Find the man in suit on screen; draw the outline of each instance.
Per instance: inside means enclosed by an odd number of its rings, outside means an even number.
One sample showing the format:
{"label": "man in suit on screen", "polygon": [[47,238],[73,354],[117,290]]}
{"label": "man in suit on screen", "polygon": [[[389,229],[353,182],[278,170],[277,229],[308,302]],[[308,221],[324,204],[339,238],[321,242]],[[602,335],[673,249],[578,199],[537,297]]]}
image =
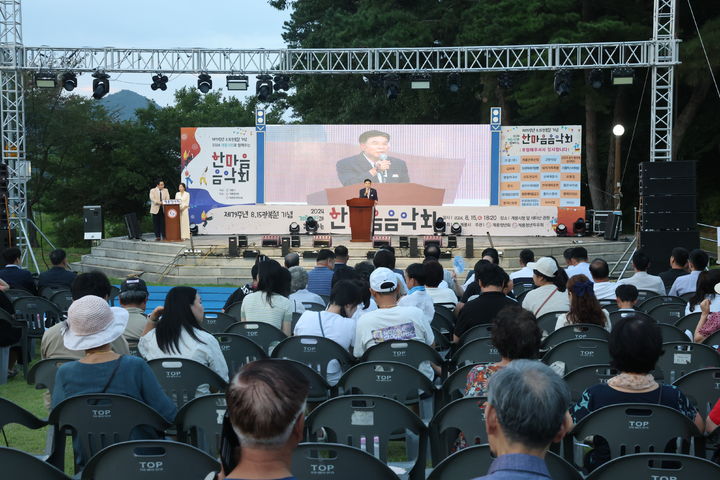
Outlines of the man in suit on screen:
{"label": "man in suit on screen", "polygon": [[371,130],[363,133],[359,136],[360,154],[339,160],[336,165],[339,180],[344,186],[362,183],[366,178],[370,178],[380,183],[406,183],[410,181],[405,161],[397,158],[388,156],[390,134],[377,130]]}

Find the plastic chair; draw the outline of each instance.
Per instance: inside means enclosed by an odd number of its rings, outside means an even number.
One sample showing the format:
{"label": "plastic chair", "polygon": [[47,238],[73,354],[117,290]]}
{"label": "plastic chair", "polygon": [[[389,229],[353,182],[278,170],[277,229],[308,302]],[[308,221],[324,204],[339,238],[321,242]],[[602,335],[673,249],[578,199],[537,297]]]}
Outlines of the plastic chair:
{"label": "plastic chair", "polygon": [[0,447],[0,464],[2,468],[4,478],[18,479],[23,478],[31,479],[54,480],[70,480],[70,478],[62,471],[50,464],[28,453],[12,448]]}
{"label": "plastic chair", "polygon": [[273,359],[273,361],[284,362],[292,365],[302,373],[308,381],[310,386],[307,398],[307,403],[309,404],[309,408],[313,408],[313,404],[317,404],[323,402],[332,397],[332,388],[325,377],[321,376],[317,371],[302,363],[291,359]]}
{"label": "plastic chair", "polygon": [[65,363],[78,360],[75,358],[71,358],[54,358],[42,360],[34,364],[28,373],[26,380],[29,385],[34,385],[36,389],[47,389],[52,393],[58,368]]}
{"label": "plastic chair", "polygon": [[675,326],[665,323],[658,323],[662,335],[663,343],[674,342],[686,342],[691,340],[685,333]]}
{"label": "plastic chair", "polygon": [[627,318],[631,317],[638,318],[643,318],[648,320],[652,322],[657,322],[654,318],[645,313],[638,310],[631,311],[625,310],[617,310],[609,314],[611,325],[614,325],[623,318]]}
{"label": "plastic chair", "polygon": [[120,288],[114,285],[111,285],[111,290],[109,296],[109,302],[111,306],[115,306],[115,299],[119,296],[120,292]]}
{"label": "plastic chair", "polygon": [[720,345],[720,330],[718,330],[706,338],[702,343],[705,345],[715,348],[715,346],[716,346]]}
{"label": "plastic chair", "polygon": [[209,312],[205,311],[203,318],[202,327],[209,332],[213,334],[222,333],[226,331],[228,327],[237,321],[233,316],[220,312]]}
{"label": "plastic chair", "polygon": [[646,313],[648,313],[655,307],[659,305],[670,304],[675,304],[682,305],[683,309],[687,303],[686,301],[679,297],[675,296],[670,296],[667,295],[663,296],[657,296],[651,297],[646,300],[640,304],[637,305],[637,309]]}
{"label": "plastic chair", "polygon": [[388,340],[372,346],[363,355],[360,360],[361,362],[372,361],[393,361],[404,363],[419,370],[421,363],[427,361],[439,366],[443,365],[444,361],[437,351],[428,345],[418,340]]}
{"label": "plastic chair", "polygon": [[545,332],[549,334],[554,331],[558,316],[563,314],[567,314],[567,311],[555,311],[546,313],[537,318],[537,322],[540,329]]}
{"label": "plastic chair", "polygon": [[637,305],[641,305],[649,299],[655,297],[660,296],[657,292],[651,291],[650,290],[638,289],[638,294]]}
{"label": "plastic chair", "polygon": [[69,290],[59,290],[54,293],[49,299],[49,301],[56,305],[62,312],[67,312],[69,308],[73,301],[72,295]]}
{"label": "plastic chair", "polygon": [[431,327],[432,331],[434,335],[434,339],[435,347],[438,352],[446,352],[453,346],[447,336],[442,334],[441,331],[434,327]]}
{"label": "plastic chair", "polygon": [[591,324],[572,324],[561,328],[550,333],[542,342],[542,348],[551,348],[564,341],[578,339],[590,339],[609,340],[609,334],[607,330],[599,325]]}
{"label": "plastic chair", "polygon": [[314,440],[323,428],[330,442],[339,442],[360,448],[363,437],[368,449],[375,450],[374,437],[378,436],[377,457],[383,462],[388,463],[388,448],[390,440],[405,438],[408,455],[408,462],[389,462],[394,465],[399,465],[409,470],[408,480],[425,480],[426,453],[428,448],[428,431],[422,420],[403,404],[392,399],[373,395],[352,395],[332,398],[319,406],[306,418],[306,426],[309,440]]}
{"label": "plastic chair", "polygon": [[442,333],[452,337],[453,331],[454,333],[455,321],[454,314],[447,308],[437,304],[434,306],[435,312],[431,324],[432,327],[438,329]]}
{"label": "plastic chair", "polygon": [[196,361],[180,358],[160,358],[148,361],[148,365],[155,375],[161,387],[165,393],[179,409],[195,397],[199,385],[207,385],[212,393],[224,390],[226,386],[226,381],[210,368]]}
{"label": "plastic chair", "polygon": [[175,420],[178,441],[197,447],[214,458],[220,458],[221,437],[223,418],[227,409],[225,394],[211,394],[198,397],[185,404],[177,413]]}
{"label": "plastic chair", "polygon": [[60,291],[69,291],[69,288],[67,286],[53,285],[42,287],[39,291],[39,296],[49,299],[56,293]]}
{"label": "plastic chair", "polygon": [[241,335],[250,339],[262,347],[269,355],[271,352],[272,348],[287,337],[281,330],[268,323],[260,322],[247,322],[238,322],[234,323],[227,328],[226,333],[232,333]]}
{"label": "plastic chair", "polygon": [[656,480],[707,479],[720,478],[720,466],[706,459],[687,455],[663,453],[639,453],[621,457],[606,463],[595,470],[585,480],[647,479]]}
{"label": "plastic chair", "polygon": [[230,378],[232,378],[239,368],[246,364],[259,359],[268,358],[264,349],[248,338],[238,334],[226,333],[217,333],[213,335],[218,341],[222,353],[227,363]]}
{"label": "plastic chair", "polygon": [[451,360],[451,364],[458,367],[464,366],[469,363],[473,364],[482,363],[494,363],[500,361],[501,357],[497,349],[493,344],[491,338],[482,338],[463,345],[454,353]]}
{"label": "plastic chair", "polygon": [[565,367],[564,372],[568,373],[578,368],[589,365],[602,364],[610,364],[610,358],[607,341],[595,339],[576,339],[562,342],[549,350],[542,358],[543,363],[550,365],[556,362],[564,362]]}
{"label": "plastic chair", "polygon": [[32,293],[23,289],[19,289],[11,288],[3,292],[10,298],[11,302],[19,298],[29,297],[33,297]]}
{"label": "plastic chair", "polygon": [[480,397],[466,397],[453,401],[445,406],[433,417],[428,426],[429,432],[432,464],[436,465],[451,454],[452,447],[460,432],[462,432],[468,445],[485,444],[488,440],[485,428],[484,406],[486,398]]}
{"label": "plastic chair", "polygon": [[574,370],[565,374],[564,379],[571,393],[571,400],[576,404],[580,399],[583,392],[588,388],[596,384],[605,383],[614,376],[620,373],[618,370],[611,368],[608,364],[602,365],[588,365]]}
{"label": "plastic chair", "polygon": [[531,290],[526,290],[517,295],[516,294],[516,299],[519,304],[523,304],[522,303],[524,299]]}
{"label": "plastic chair", "polygon": [[418,370],[404,363],[388,361],[369,361],[353,366],[340,379],[336,387],[338,395],[351,395],[355,394],[376,395],[388,397],[407,405],[418,403],[420,396],[434,394],[434,388],[432,382]]}
{"label": "plastic chair", "polygon": [[307,311],[324,311],[326,307],[323,305],[318,303],[312,302],[303,302],[303,305]]}
{"label": "plastic chair", "polygon": [[291,359],[304,364],[316,371],[324,378],[328,379],[328,365],[332,360],[336,360],[340,366],[341,372],[346,371],[349,366],[353,363],[354,359],[347,350],[337,343],[327,338],[316,336],[294,336],[285,339],[276,346],[272,353],[272,358],[283,359]]}
{"label": "plastic chair", "polygon": [[[75,451],[75,473],[79,472],[84,464],[102,449],[112,444],[129,440],[134,428],[141,426],[148,426],[160,432],[171,426],[159,413],[140,401],[127,396],[111,394],[88,394],[75,396],[64,400],[51,411],[48,421],[61,433],[58,437],[57,450],[64,453],[65,434],[72,434],[79,451]],[[61,454],[55,466],[62,469],[64,460]]]}
{"label": "plastic chair", "polygon": [[690,292],[680,295],[680,298],[684,300],[686,303],[690,301],[690,300],[695,294],[695,292]]}
{"label": "plastic chair", "polygon": [[293,312],[292,314],[291,327],[291,332],[295,332],[295,327],[297,323],[302,315],[303,312]]}
{"label": "plastic chair", "polygon": [[536,287],[533,283],[532,279],[526,279],[518,278],[513,280],[513,295],[517,298],[527,292],[532,290]]}
{"label": "plastic chair", "polygon": [[357,448],[337,443],[300,443],[293,453],[291,470],[297,480],[310,480],[325,476],[346,480],[398,480],[398,476],[384,463],[372,455]]}
{"label": "plastic chair", "polygon": [[436,397],[435,405],[437,410],[453,401],[464,397],[465,389],[467,382],[467,376],[469,372],[476,364],[469,364],[459,368],[449,375],[438,390]]}
{"label": "plastic chair", "polygon": [[647,313],[659,323],[665,323],[673,325],[685,315],[685,304],[675,303],[663,303],[650,308]]}
{"label": "plastic chair", "polygon": [[241,311],[242,301],[239,302],[236,302],[230,305],[228,308],[224,309],[224,314],[233,317],[237,323],[241,321]]}
{"label": "plastic chair", "polygon": [[610,303],[602,303],[604,302],[600,300],[601,308],[605,310],[610,314],[611,314],[616,311],[619,310],[619,307],[614,299],[609,301],[605,301]]}
{"label": "plastic chair", "polygon": [[709,412],[720,397],[720,368],[704,368],[704,369],[693,371],[679,378],[673,382],[693,403],[702,417],[706,418]]}
{"label": "plastic chair", "polygon": [[692,333],[694,332],[696,327],[699,322],[701,316],[701,312],[697,311],[686,315],[678,320],[674,325],[679,329],[684,332],[688,330]]}
{"label": "plastic chair", "polygon": [[56,305],[43,297],[25,296],[13,300],[13,306],[15,310],[15,316],[16,320],[26,322],[28,326],[27,336],[31,338],[33,337],[40,338],[46,329],[49,328],[63,319],[63,313]]}
{"label": "plastic chair", "polygon": [[203,451],[192,446],[177,442],[164,440],[137,440],[118,443],[104,449],[89,461],[82,475],[82,480],[121,480],[132,479],[175,480],[184,478],[191,479],[203,479],[213,472],[219,472],[220,466],[218,462]]}
{"label": "plastic chair", "polygon": [[37,418],[35,415],[9,400],[0,397],[0,429],[4,429],[5,425],[16,424],[32,430],[36,430],[48,426],[48,421]]}
{"label": "plastic chair", "polygon": [[491,337],[493,325],[491,324],[481,324],[475,326],[464,332],[460,338],[460,346],[478,339]]}
{"label": "plastic chair", "polygon": [[664,380],[665,383],[671,383],[690,372],[704,368],[713,367],[720,367],[720,354],[712,348],[706,345],[694,343],[688,341],[684,342],[671,342],[663,343],[663,352],[657,362],[655,372],[655,378]]}

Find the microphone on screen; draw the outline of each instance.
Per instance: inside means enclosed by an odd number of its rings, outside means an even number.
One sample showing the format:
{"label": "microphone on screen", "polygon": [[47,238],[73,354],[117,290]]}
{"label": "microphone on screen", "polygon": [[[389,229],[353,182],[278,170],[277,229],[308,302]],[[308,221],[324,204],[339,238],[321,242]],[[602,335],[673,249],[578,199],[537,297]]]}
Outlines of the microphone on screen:
{"label": "microphone on screen", "polygon": [[[380,154],[379,158],[380,158],[381,161],[384,161],[388,159],[388,158],[387,154]],[[388,177],[388,170],[384,170],[383,173],[383,177],[386,178]]]}

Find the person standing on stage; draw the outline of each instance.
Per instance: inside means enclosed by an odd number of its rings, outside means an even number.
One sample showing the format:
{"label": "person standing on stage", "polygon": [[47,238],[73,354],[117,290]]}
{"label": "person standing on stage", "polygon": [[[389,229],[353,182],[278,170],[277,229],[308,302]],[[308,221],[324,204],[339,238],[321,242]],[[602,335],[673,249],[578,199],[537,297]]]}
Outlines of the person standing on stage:
{"label": "person standing on stage", "polygon": [[336,165],[338,177],[343,186],[353,185],[361,183],[368,177],[376,180],[380,183],[406,183],[410,181],[405,161],[397,158],[388,156],[390,135],[384,132],[376,130],[372,130],[362,133],[359,137],[359,142],[362,153],[339,160]]}
{"label": "person standing on stage", "polygon": [[375,201],[376,202],[378,201],[377,190],[372,187],[372,181],[369,179],[364,179],[364,188],[360,190],[359,194],[359,198],[367,198]]}
{"label": "person standing on stage", "polygon": [[180,201],[180,225],[181,239],[186,240],[190,239],[189,212],[190,198],[190,194],[186,191],[186,187],[185,183],[180,183],[176,194],[175,199]]}
{"label": "person standing on stage", "polygon": [[163,202],[170,199],[170,194],[166,188],[163,180],[158,180],[156,187],[150,190],[149,197],[151,202],[150,211],[152,217],[154,230],[156,241],[160,241],[164,236],[164,217]]}

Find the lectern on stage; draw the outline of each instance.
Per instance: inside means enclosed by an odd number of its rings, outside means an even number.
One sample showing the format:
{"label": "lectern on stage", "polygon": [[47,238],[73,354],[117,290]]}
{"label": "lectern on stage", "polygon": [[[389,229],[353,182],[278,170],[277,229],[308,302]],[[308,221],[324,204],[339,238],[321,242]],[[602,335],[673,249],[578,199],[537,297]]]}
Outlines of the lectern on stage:
{"label": "lectern on stage", "polygon": [[373,219],[375,201],[367,198],[351,198],[346,201],[347,206],[349,207],[350,215],[351,242],[371,242],[371,230]]}
{"label": "lectern on stage", "polygon": [[170,241],[181,241],[180,232],[180,200],[165,200],[163,204],[165,227],[165,240]]}

